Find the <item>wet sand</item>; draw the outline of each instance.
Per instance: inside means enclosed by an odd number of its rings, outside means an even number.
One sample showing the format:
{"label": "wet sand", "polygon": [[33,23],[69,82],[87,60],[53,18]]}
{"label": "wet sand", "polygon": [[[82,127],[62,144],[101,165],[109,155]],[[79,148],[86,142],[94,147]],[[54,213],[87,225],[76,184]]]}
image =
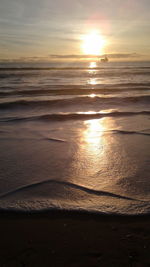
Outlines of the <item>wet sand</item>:
{"label": "wet sand", "polygon": [[132,217],[110,216],[98,216],[98,215],[61,212],[52,212],[48,214],[44,213],[40,214],[0,214],[0,266],[21,267],[40,266],[46,267],[49,266],[67,266],[71,267],[80,266],[92,267],[101,266],[131,266],[137,267],[150,266],[150,216]]}

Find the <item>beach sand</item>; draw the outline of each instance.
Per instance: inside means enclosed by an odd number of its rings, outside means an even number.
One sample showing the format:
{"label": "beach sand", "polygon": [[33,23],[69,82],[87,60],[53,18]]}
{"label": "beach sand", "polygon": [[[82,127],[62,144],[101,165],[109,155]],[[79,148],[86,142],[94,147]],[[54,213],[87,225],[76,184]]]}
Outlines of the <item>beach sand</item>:
{"label": "beach sand", "polygon": [[143,216],[139,217],[107,216],[77,213],[63,212],[52,212],[48,214],[44,213],[40,214],[0,214],[0,266],[20,267],[41,266],[43,267],[48,266],[84,266],[88,267],[105,266],[128,266],[137,267],[150,266],[150,217]]}

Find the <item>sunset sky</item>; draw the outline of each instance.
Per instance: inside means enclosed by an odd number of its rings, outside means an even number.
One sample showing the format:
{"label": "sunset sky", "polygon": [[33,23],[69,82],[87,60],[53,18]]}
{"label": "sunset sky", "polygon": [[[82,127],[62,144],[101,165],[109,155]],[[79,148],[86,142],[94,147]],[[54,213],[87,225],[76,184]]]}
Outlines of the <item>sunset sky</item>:
{"label": "sunset sky", "polygon": [[114,59],[123,57],[130,59],[134,58],[145,59],[150,59],[150,22],[149,18],[150,8],[150,0],[144,0],[71,0],[0,0],[0,59],[19,59],[23,60],[30,57],[31,61],[34,57],[47,59],[67,58],[77,58],[85,54],[82,44],[85,36],[89,36],[90,32],[97,31],[106,42],[100,53],[107,54],[113,54]]}

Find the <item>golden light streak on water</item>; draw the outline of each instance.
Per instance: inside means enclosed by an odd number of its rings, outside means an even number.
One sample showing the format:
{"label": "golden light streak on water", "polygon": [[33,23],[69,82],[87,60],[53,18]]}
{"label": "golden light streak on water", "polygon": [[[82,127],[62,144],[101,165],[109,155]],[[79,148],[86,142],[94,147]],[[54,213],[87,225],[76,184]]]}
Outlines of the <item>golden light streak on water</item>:
{"label": "golden light streak on water", "polygon": [[[88,145],[92,144],[99,145],[101,142],[101,137],[103,134],[104,129],[105,131],[105,127],[104,123],[105,119],[96,119],[92,120],[89,120],[85,122],[86,128],[86,129],[83,134],[84,135],[84,139],[85,141]],[[95,145],[94,147],[92,146],[91,148],[95,150]]]}
{"label": "golden light streak on water", "polygon": [[90,62],[89,67],[92,68],[97,68],[97,63],[95,62]]}
{"label": "golden light streak on water", "polygon": [[88,84],[92,85],[96,85],[97,83],[97,79],[95,78],[91,78],[88,80]]}
{"label": "golden light streak on water", "polygon": [[92,75],[94,75],[96,73],[97,63],[98,62],[96,62],[92,61],[94,62],[90,62],[88,68],[88,73]]}
{"label": "golden light streak on water", "polygon": [[[103,134],[106,129],[106,124],[105,126],[106,118],[101,118],[103,119],[97,119],[89,120],[84,122],[85,128],[86,129],[82,132],[80,150],[79,148],[78,155],[82,163],[82,161],[84,161],[85,167],[84,172],[81,172],[81,175],[87,177],[93,177],[99,170],[100,166],[100,162],[104,163],[107,159],[105,156],[105,148],[106,148],[105,144],[106,140],[104,135]],[[88,184],[92,183],[92,179],[89,179]]]}
{"label": "golden light streak on water", "polygon": [[[107,126],[107,118],[100,118],[102,119],[98,119],[86,120],[83,124],[83,128],[80,128],[78,143],[78,145],[76,148],[76,152],[73,159],[71,169],[70,179],[75,183],[80,184],[87,184],[87,186],[93,187],[93,180],[92,180],[95,175],[99,170],[101,168],[101,164],[103,165],[107,160],[106,152],[107,144],[107,139],[105,138],[104,131],[106,130]],[[85,113],[87,114],[95,114],[95,112],[91,111],[87,112]]]}
{"label": "golden light streak on water", "polygon": [[[126,157],[126,152],[122,149],[122,144],[120,144],[120,139],[115,135],[110,132],[117,127],[116,123],[114,119],[105,117],[105,118],[86,120],[78,133],[78,140],[75,153],[73,157],[69,174],[69,179],[74,183],[86,186],[91,188],[109,191],[114,184],[121,178],[125,176],[124,175],[132,173],[133,170],[131,168],[127,169],[124,162],[125,160],[130,161]],[[98,114],[109,113],[109,109],[104,111],[98,112]],[[88,114],[95,114],[94,110],[85,113]]]}
{"label": "golden light streak on water", "polygon": [[92,98],[93,98],[97,95],[95,94],[90,94],[89,96]]}

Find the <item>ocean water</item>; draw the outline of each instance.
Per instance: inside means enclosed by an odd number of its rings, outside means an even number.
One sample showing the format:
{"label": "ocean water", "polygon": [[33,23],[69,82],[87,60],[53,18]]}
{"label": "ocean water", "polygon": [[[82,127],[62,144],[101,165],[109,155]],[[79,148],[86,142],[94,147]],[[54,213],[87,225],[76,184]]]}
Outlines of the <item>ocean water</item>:
{"label": "ocean water", "polygon": [[0,211],[13,211],[34,212],[54,210],[83,211],[105,214],[140,215],[150,213],[150,62],[112,62],[104,63],[91,61],[70,63],[65,62],[51,63],[14,63],[0,64],[0,190]]}

